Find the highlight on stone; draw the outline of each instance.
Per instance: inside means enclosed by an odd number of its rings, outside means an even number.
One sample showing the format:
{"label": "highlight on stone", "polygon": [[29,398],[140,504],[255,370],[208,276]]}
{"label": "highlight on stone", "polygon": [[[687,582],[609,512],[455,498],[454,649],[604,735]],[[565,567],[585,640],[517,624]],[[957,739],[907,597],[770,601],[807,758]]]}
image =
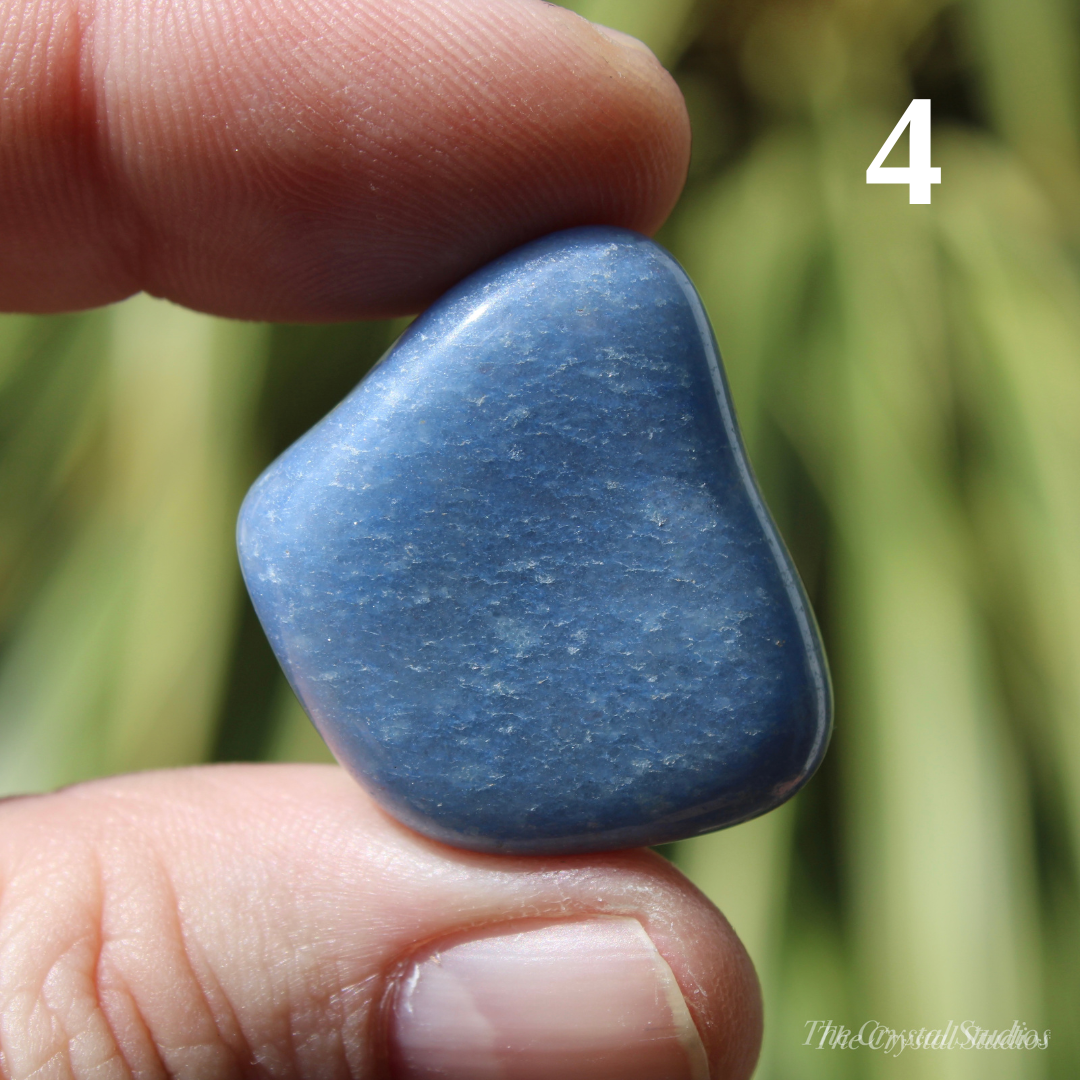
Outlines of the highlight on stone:
{"label": "highlight on stone", "polygon": [[823,757],[831,727],[831,694],[820,639],[802,586],[756,486],[740,439],[712,331],[696,291],[678,264],[658,244],[627,230],[592,226],[558,233],[519,248],[469,277],[422,315],[351,395],[268,468],[246,496],[238,529],[242,568],[257,611],[292,686],[335,755],[392,815],[431,838],[488,853],[571,853],[667,842],[744,821],[776,807],[805,783]]}

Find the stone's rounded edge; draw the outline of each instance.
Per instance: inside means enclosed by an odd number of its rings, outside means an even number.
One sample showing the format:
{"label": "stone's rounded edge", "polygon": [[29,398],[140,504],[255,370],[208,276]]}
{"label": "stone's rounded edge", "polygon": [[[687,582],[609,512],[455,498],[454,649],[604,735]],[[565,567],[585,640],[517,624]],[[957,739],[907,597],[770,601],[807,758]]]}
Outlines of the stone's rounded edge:
{"label": "stone's rounded edge", "polygon": [[551,837],[500,837],[469,834],[446,828],[433,819],[416,814],[412,807],[400,807],[395,801],[385,799],[375,785],[365,784],[365,788],[387,814],[408,828],[429,840],[451,847],[486,855],[509,856],[553,856],[582,855],[663,845],[736,826],[761,816],[783,804],[794,792],[772,801],[751,813],[732,818],[720,817],[705,824],[699,822],[692,827],[667,826],[663,828],[649,825],[604,829],[593,832]]}
{"label": "stone's rounded edge", "polygon": [[260,602],[262,590],[259,580],[260,566],[255,537],[258,531],[256,527],[264,525],[264,519],[259,513],[259,507],[267,487],[272,484],[276,474],[279,458],[273,462],[259,475],[245,494],[238,513],[235,532],[238,561],[244,583],[265,632],[273,645],[272,629],[260,608]]}
{"label": "stone's rounded edge", "polygon": [[814,662],[811,674],[818,696],[818,721],[815,743],[807,759],[802,775],[795,779],[791,788],[767,808],[743,820],[749,820],[778,807],[799,792],[815,774],[822,763],[831,743],[835,725],[835,700],[831,671],[817,619],[800,577],[795,570],[795,580],[804,601],[799,613],[808,622],[808,630],[813,646],[809,659]]}
{"label": "stone's rounded edge", "polygon": [[830,744],[834,725],[834,698],[831,674],[819,626],[804,585],[789,551],[766,503],[754,471],[737,418],[726,372],[714,331],[703,302],[689,275],[673,255],[654,241],[644,238],[667,263],[680,284],[698,323],[699,334],[708,357],[715,391],[734,457],[741,471],[744,489],[755,511],[763,533],[770,545],[776,565],[784,580],[790,602],[800,625],[810,681],[814,685],[817,709],[815,738],[801,773],[792,779],[791,787],[760,810],[715,828],[724,828],[750,820],[776,808],[795,795],[812,777],[822,762]]}
{"label": "stone's rounded edge", "polygon": [[238,560],[242,578],[256,614],[282,672],[305,712],[339,763],[345,764],[328,737],[328,724],[310,707],[303,689],[295,677],[286,657],[286,646],[267,594],[272,586],[264,582],[267,572],[267,561],[263,549],[272,546],[274,538],[263,537],[262,545],[255,537],[270,528],[273,516],[264,508],[264,501],[273,498],[286,478],[285,474],[289,460],[301,451],[297,449],[306,438],[325,423],[328,417],[346,402],[342,402],[329,414],[287,448],[264,469],[245,494],[238,512],[235,532]]}

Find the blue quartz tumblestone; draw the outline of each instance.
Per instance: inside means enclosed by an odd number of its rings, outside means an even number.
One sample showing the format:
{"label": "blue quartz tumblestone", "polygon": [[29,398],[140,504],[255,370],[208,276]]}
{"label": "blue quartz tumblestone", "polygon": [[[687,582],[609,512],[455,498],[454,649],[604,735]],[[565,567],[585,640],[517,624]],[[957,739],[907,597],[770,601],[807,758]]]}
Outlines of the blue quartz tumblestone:
{"label": "blue quartz tumblestone", "polygon": [[431,838],[484,852],[571,853],[666,842],[752,819],[788,798],[812,775],[829,741],[831,700],[823,653],[808,602],[749,470],[708,319],[688,277],[666,251],[638,234],[605,226],[559,232],[514,251],[467,278],[419,318],[351,395],[268,468],[247,495],[238,524],[242,567],[258,613],[293,688],[335,755],[392,815]]}

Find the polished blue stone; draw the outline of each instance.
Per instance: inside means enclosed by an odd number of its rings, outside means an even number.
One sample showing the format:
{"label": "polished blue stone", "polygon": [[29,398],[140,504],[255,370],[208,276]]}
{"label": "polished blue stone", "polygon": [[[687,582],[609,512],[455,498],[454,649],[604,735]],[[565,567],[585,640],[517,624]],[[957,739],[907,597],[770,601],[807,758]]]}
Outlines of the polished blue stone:
{"label": "polished blue stone", "polygon": [[238,526],[243,571],[259,616],[295,691],[336,756],[393,815],[421,832],[451,844],[489,852],[568,853],[664,842],[741,822],[779,805],[807,780],[824,754],[830,728],[830,691],[820,640],[797,575],[758,492],[740,441],[712,333],[698,296],[682,269],[661,247],[633,232],[596,226],[558,233],[515,250],[465,280],[420,317],[352,394],[268,468],[248,494]]}

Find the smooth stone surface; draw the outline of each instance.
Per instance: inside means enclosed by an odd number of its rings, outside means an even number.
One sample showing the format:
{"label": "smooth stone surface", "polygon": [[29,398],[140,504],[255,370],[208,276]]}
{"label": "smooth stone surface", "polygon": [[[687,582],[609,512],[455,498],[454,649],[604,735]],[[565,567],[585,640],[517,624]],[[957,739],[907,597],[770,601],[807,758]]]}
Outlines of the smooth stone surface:
{"label": "smooth stone surface", "polygon": [[566,853],[665,842],[747,820],[780,804],[806,781],[824,754],[830,727],[830,691],[820,640],[795,571],[756,489],[741,445],[709,323],[688,277],[663,249],[637,234],[610,227],[561,232],[516,250],[465,280],[423,315],[347,399],[268,468],[247,496],[238,525],[242,567],[259,616],[297,694],[339,760],[400,820],[442,842],[489,852]]}

